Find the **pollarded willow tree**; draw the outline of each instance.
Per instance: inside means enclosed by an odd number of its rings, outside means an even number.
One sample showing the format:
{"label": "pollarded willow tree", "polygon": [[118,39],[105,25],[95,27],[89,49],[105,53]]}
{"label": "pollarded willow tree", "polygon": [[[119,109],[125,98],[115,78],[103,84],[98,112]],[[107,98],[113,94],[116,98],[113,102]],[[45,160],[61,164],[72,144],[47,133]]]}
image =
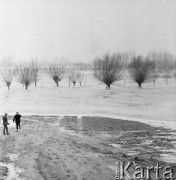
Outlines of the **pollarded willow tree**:
{"label": "pollarded willow tree", "polygon": [[0,58],[0,63],[1,69],[0,67],[0,72],[2,79],[5,83],[8,88],[9,91],[10,87],[10,86],[12,82],[14,75],[14,71],[13,64],[11,60],[11,58],[7,58],[5,57],[1,59]]}
{"label": "pollarded willow tree", "polygon": [[58,87],[59,87],[59,83],[64,77],[65,71],[65,67],[61,66],[58,66],[55,64],[51,65],[50,65],[49,69],[49,73],[53,79],[57,86]]}
{"label": "pollarded willow tree", "polygon": [[121,54],[112,54],[106,53],[102,58],[98,58],[94,60],[93,65],[93,67],[94,77],[100,81],[104,83],[105,83],[107,88],[110,89],[111,84],[121,79],[123,70],[122,64],[122,58]]}
{"label": "pollarded willow tree", "polygon": [[9,91],[10,87],[10,86],[12,82],[14,74],[14,70],[11,68],[5,68],[1,70],[1,73],[3,80],[6,84],[8,88]]}
{"label": "pollarded willow tree", "polygon": [[68,77],[69,79],[69,88],[71,84],[70,83],[73,83],[74,88],[75,86],[77,81],[79,81],[80,75],[75,69],[72,69],[69,74]]}
{"label": "pollarded willow tree", "polygon": [[18,81],[24,86],[25,86],[25,89],[28,89],[29,85],[33,82],[34,82],[34,72],[32,68],[27,66],[18,66],[20,67],[16,68],[16,73]]}
{"label": "pollarded willow tree", "polygon": [[141,88],[142,83],[143,83],[151,78],[153,71],[155,67],[154,63],[153,61],[149,61],[148,58],[143,59],[141,56],[136,56],[138,57],[134,57],[132,61],[129,63],[128,67],[128,71],[130,76],[133,81],[137,83],[139,88]]}
{"label": "pollarded willow tree", "polygon": [[84,73],[80,72],[78,72],[77,75],[78,81],[80,85],[80,87],[81,87],[84,77]]}
{"label": "pollarded willow tree", "polygon": [[32,65],[33,75],[35,86],[36,88],[37,86],[37,82],[39,79],[39,70],[37,60],[36,61],[32,61]]}

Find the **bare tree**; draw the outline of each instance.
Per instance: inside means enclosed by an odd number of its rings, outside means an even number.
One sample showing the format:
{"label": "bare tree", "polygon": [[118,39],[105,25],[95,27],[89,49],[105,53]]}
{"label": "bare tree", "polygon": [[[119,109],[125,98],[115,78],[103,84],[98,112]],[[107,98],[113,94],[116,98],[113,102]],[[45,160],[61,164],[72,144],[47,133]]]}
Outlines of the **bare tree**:
{"label": "bare tree", "polygon": [[58,87],[59,86],[59,82],[64,78],[65,71],[65,67],[61,66],[57,66],[56,64],[52,64],[49,68],[49,73],[53,79],[57,86]]}
{"label": "bare tree", "polygon": [[12,82],[14,74],[13,65],[12,61],[10,57],[5,57],[1,59],[0,62],[1,67],[2,67],[0,71],[3,81],[4,81],[8,88],[9,91],[10,87],[10,86]]}
{"label": "bare tree", "polygon": [[124,81],[124,89],[126,86],[126,82],[128,77],[128,73],[127,69],[124,69],[123,72],[123,76],[122,74]]}
{"label": "bare tree", "polygon": [[153,62],[154,66],[153,73],[152,71],[151,80],[153,81],[154,87],[157,80],[159,77],[159,62],[160,62],[162,58],[161,54],[155,51],[150,51],[147,56],[148,59]]}
{"label": "bare tree", "polygon": [[22,72],[20,72],[20,67],[17,67],[15,70],[15,75],[17,79],[18,82],[22,84],[23,88],[24,86],[24,78],[22,74]]}
{"label": "bare tree", "polygon": [[[159,72],[161,73],[163,78],[164,78],[165,83],[169,84],[169,80],[172,76],[172,72],[174,68],[174,57],[171,53],[167,52],[160,52],[153,51],[149,52],[149,53],[147,57],[151,60],[155,62],[157,70],[158,70],[158,74]],[[157,74],[155,77],[157,78]]]}
{"label": "bare tree", "polygon": [[34,63],[34,61],[32,61],[32,67],[34,79],[35,87],[37,87],[37,82],[39,79],[39,73],[38,75],[39,71],[37,59]]}
{"label": "bare tree", "polygon": [[84,74],[82,72],[78,72],[77,75],[78,81],[80,85],[80,87],[81,87],[83,79],[84,79]]}
{"label": "bare tree", "polygon": [[153,82],[153,83],[155,87],[155,84],[158,78],[159,78],[159,74],[158,76],[157,72],[154,72],[151,76],[151,78]]}
{"label": "bare tree", "polygon": [[121,79],[122,74],[123,70],[122,65],[122,58],[121,54],[112,54],[106,53],[102,58],[98,58],[94,60],[93,65],[94,77],[100,81],[104,83],[105,83],[107,88],[110,89],[111,84]]}
{"label": "bare tree", "polygon": [[150,52],[148,56],[150,60],[154,60],[156,64],[156,66],[159,72],[163,74],[163,77],[166,83],[168,84],[169,80],[172,76],[171,74],[174,68],[174,57],[171,53],[167,52],[157,52],[154,51]]}
{"label": "bare tree", "polygon": [[[157,66],[156,65],[156,60],[150,60],[151,64],[153,65],[152,68],[153,70],[151,74],[151,80],[153,81],[154,87],[157,80],[159,77],[159,71]],[[147,57],[147,59],[148,59],[148,58]]]}
{"label": "bare tree", "polygon": [[74,88],[79,77],[79,73],[77,72],[75,71],[77,70],[72,69],[70,73],[69,74],[69,81],[73,83],[74,86]]}
{"label": "bare tree", "polygon": [[69,89],[72,83],[71,76],[71,75],[69,73],[68,77]]}
{"label": "bare tree", "polygon": [[146,80],[150,79],[154,68],[154,64],[153,61],[150,61],[146,58],[144,61],[143,58],[140,56],[136,56],[138,57],[134,57],[132,61],[129,63],[128,67],[128,71],[132,80],[137,83],[138,83],[139,88],[141,88],[142,82],[143,84]]}
{"label": "bare tree", "polygon": [[128,69],[127,71],[129,62],[133,57],[134,59],[135,53],[134,51],[128,51],[130,52],[126,52],[120,53],[122,57],[122,61],[123,75],[122,75],[124,82],[124,88],[126,85],[126,81],[128,77]]}
{"label": "bare tree", "polygon": [[168,86],[169,80],[171,77],[171,73],[173,69],[173,55],[169,53],[165,52],[163,52],[162,54],[161,52],[162,59],[161,63],[161,67],[164,73],[164,76],[163,76],[165,80],[165,81],[167,84]]}
{"label": "bare tree", "polygon": [[16,69],[16,73],[18,81],[24,86],[25,86],[25,89],[28,89],[29,85],[33,82],[34,82],[34,72],[32,68],[31,67],[27,67],[21,66],[17,68]]}
{"label": "bare tree", "polygon": [[171,72],[169,70],[164,72],[166,73],[163,75],[164,80],[167,85],[169,84],[169,80],[172,76],[171,77]]}
{"label": "bare tree", "polygon": [[7,68],[5,67],[1,72],[1,73],[3,80],[6,84],[8,88],[9,91],[10,87],[10,86],[12,82],[14,74],[14,72],[12,68]]}

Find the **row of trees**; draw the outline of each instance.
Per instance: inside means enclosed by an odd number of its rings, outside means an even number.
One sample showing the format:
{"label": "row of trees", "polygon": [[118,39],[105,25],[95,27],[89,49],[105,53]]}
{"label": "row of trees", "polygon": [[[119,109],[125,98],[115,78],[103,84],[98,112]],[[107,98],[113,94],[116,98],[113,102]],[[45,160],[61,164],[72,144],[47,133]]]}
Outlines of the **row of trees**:
{"label": "row of trees", "polygon": [[37,82],[39,78],[39,69],[37,64],[37,60],[36,62],[33,61],[29,66],[25,65],[19,65],[18,67],[14,68],[11,67],[6,64],[4,64],[4,68],[2,70],[1,68],[1,73],[3,80],[6,84],[9,90],[13,79],[14,79],[14,75],[17,78],[18,82],[19,82],[27,89],[29,85],[33,82],[35,83],[35,86],[37,86]]}
{"label": "row of trees", "polygon": [[[93,65],[94,77],[100,81],[106,84],[106,87],[109,89],[112,83],[113,83],[124,78],[124,82],[127,76],[135,82],[137,83],[139,88],[141,88],[142,84],[143,83],[148,80],[152,80],[154,85],[160,74],[161,76],[161,73],[168,85],[168,80],[172,75],[176,78],[176,62],[173,57],[169,54],[165,53],[152,53],[145,57],[135,55],[129,59],[127,53],[124,57],[124,54],[119,53],[109,54],[111,53],[106,53],[103,57],[95,59]],[[125,59],[126,61],[123,60]]]}
{"label": "row of trees", "polygon": [[[40,78],[39,73],[39,68],[37,62],[38,61],[32,61],[30,64],[20,65],[17,67],[13,68],[10,66],[9,66],[6,64],[2,70],[1,68],[1,73],[3,81],[5,82],[8,88],[9,91],[10,87],[10,86],[14,78],[15,76],[17,80],[17,81],[22,84],[25,89],[29,89],[28,88],[31,83],[35,83],[35,87],[37,86],[37,82],[39,79]],[[56,64],[51,64],[50,64],[48,69],[47,67],[47,71],[50,76],[56,84],[58,86],[59,86],[59,82],[66,76],[68,77],[68,82],[70,88],[71,84],[73,84],[74,88],[77,82],[80,84],[81,87],[84,78],[84,74],[81,72],[76,71],[74,68],[68,71],[70,72],[67,72],[65,68],[66,67]]]}
{"label": "row of trees", "polygon": [[70,88],[71,84],[73,84],[74,88],[77,82],[79,82],[80,86],[81,87],[84,77],[85,77],[83,73],[82,72],[78,72],[73,68],[67,72],[66,73],[65,67],[56,65],[57,64],[52,64],[51,66],[50,64],[49,70],[50,71],[48,71],[50,75],[53,79],[57,86],[57,87],[59,86],[59,82],[64,78],[65,74],[68,74],[68,82]]}
{"label": "row of trees", "polygon": [[[160,75],[164,78],[167,85],[169,80],[173,75],[176,79],[176,62],[175,58],[172,54],[164,52],[151,52],[145,57],[140,56],[136,56],[135,52],[131,52],[127,53],[115,53],[111,54],[107,52],[103,57],[97,58],[93,61],[92,67],[93,73],[95,78],[104,83],[109,90],[111,84],[119,80],[124,79],[124,87],[127,78],[129,78],[136,82],[140,88],[145,81],[152,80],[154,84]],[[39,73],[40,68],[39,68],[37,59],[32,61],[28,64],[19,65],[13,69],[8,63],[8,61],[4,63],[3,68],[0,70],[2,77],[9,89],[11,84],[14,77],[15,76],[18,81],[27,89],[30,84],[34,82],[37,87],[37,82],[40,78]],[[63,64],[59,64],[55,61],[48,65],[47,71],[50,76],[58,87],[60,81],[67,76],[69,88],[72,84],[75,88],[77,81],[81,85],[85,76],[82,72],[77,70],[75,67],[69,68]]]}

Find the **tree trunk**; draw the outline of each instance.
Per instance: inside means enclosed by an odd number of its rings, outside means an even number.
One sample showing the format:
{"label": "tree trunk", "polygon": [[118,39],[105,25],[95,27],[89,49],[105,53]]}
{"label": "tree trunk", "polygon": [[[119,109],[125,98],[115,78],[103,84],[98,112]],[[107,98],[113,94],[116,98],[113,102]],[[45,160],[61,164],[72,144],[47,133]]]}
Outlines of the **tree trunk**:
{"label": "tree trunk", "polygon": [[37,82],[35,80],[35,87],[37,87]]}
{"label": "tree trunk", "polygon": [[9,91],[11,83],[12,82],[6,82],[6,84],[8,88]]}
{"label": "tree trunk", "polygon": [[59,84],[59,80],[58,76],[54,76],[53,79],[57,86],[58,88]]}
{"label": "tree trunk", "polygon": [[141,88],[141,83],[138,83],[138,87]]}
{"label": "tree trunk", "polygon": [[81,81],[80,83],[80,88],[81,86]]}
{"label": "tree trunk", "polygon": [[25,85],[25,89],[28,89],[28,87],[30,83],[27,81],[23,84]]}
{"label": "tree trunk", "polygon": [[110,84],[109,85],[108,83],[107,88],[110,89]]}

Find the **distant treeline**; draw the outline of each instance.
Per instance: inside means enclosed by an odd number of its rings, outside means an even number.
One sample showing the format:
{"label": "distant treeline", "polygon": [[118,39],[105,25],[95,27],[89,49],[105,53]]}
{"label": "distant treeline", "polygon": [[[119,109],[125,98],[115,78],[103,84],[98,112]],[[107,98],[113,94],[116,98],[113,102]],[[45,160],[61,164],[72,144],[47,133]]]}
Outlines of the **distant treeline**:
{"label": "distant treeline", "polygon": [[164,78],[167,85],[169,80],[172,77],[176,77],[176,56],[168,52],[159,52],[153,51],[149,52],[146,56],[138,55],[133,51],[128,52],[122,52],[106,53],[100,57],[97,57],[89,63],[81,62],[76,62],[72,63],[66,59],[60,59],[54,58],[53,61],[43,61],[36,58],[26,61],[15,63],[14,64],[13,59],[7,58],[1,59],[0,70],[1,75],[2,79],[8,87],[9,90],[11,84],[14,79],[23,85],[27,90],[30,83],[34,82],[37,88],[37,83],[40,79],[40,73],[48,73],[58,87],[60,82],[63,78],[67,78],[69,87],[73,84],[74,88],[77,82],[81,85],[86,78],[84,71],[92,71],[95,78],[104,83],[105,83],[108,90],[114,82],[124,79],[124,86],[125,88],[126,79],[130,79],[138,84],[139,88],[146,81],[151,81],[155,84],[158,77]]}

